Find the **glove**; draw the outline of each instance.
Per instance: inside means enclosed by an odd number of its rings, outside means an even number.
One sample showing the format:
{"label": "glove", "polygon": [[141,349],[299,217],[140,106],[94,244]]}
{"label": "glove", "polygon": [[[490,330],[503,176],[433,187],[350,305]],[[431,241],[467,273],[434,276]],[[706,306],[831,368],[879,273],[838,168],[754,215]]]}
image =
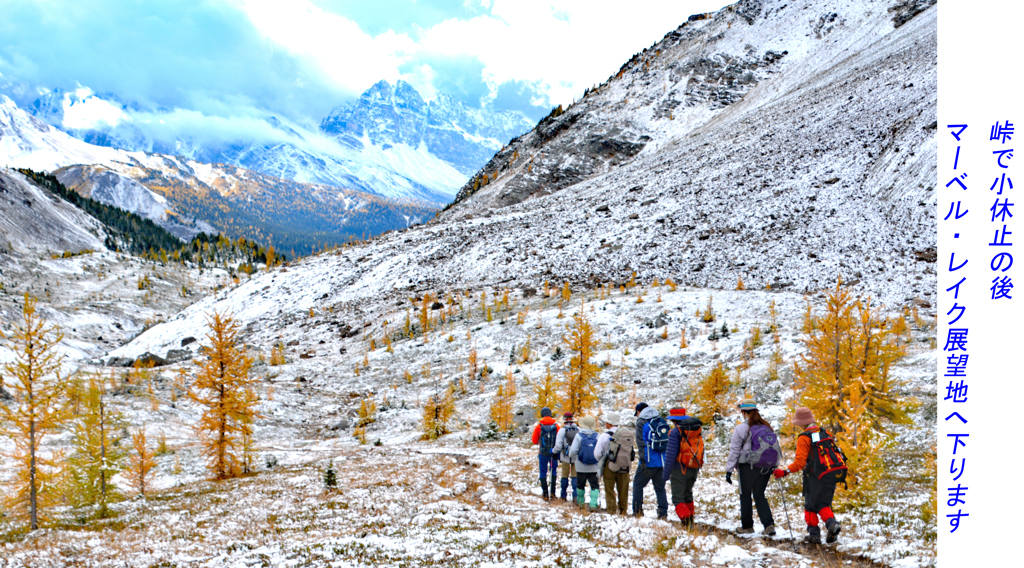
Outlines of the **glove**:
{"label": "glove", "polygon": [[781,478],[788,474],[788,470],[783,469],[779,468],[781,469],[776,469],[774,472],[774,477],[777,478]]}
{"label": "glove", "polygon": [[732,484],[732,472],[730,471],[726,473],[726,477],[725,478],[727,483]]}

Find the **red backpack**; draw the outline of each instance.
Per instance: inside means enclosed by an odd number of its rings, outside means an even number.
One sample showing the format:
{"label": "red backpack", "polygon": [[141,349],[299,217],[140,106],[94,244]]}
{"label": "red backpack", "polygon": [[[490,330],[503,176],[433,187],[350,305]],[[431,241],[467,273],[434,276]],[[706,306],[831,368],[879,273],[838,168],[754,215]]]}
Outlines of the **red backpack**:
{"label": "red backpack", "polygon": [[846,456],[836,444],[834,440],[822,427],[816,432],[804,432],[799,435],[807,436],[812,443],[808,455],[805,470],[808,474],[820,480],[846,483],[846,479],[848,471]]}

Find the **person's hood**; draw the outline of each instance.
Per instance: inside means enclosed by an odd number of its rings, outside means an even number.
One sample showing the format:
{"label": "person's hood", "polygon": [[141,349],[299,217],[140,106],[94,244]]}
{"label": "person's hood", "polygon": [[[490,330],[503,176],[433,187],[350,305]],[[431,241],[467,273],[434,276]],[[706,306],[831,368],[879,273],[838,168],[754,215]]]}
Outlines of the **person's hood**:
{"label": "person's hood", "polygon": [[659,416],[659,412],[654,408],[650,407],[646,407],[639,413],[638,419],[651,420]]}
{"label": "person's hood", "polygon": [[549,425],[556,424],[557,421],[554,418],[550,417],[544,417],[539,420],[540,424],[545,425]]}
{"label": "person's hood", "polygon": [[579,427],[579,433],[582,434],[593,434],[597,433],[596,431],[588,429],[583,427]]}

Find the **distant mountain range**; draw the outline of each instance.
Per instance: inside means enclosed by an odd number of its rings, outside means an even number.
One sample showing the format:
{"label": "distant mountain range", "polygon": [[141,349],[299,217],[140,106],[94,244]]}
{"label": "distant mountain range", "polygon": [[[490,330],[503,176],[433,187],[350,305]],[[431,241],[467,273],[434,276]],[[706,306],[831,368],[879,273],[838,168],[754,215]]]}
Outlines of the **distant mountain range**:
{"label": "distant mountain range", "polygon": [[[443,93],[427,103],[409,83],[379,81],[355,101],[335,108],[314,132],[270,116],[265,121],[271,140],[232,140],[225,142],[209,142],[190,135],[170,140],[155,138],[137,117],[145,116],[148,121],[170,119],[173,109],[144,110],[134,103],[123,101],[113,94],[94,94],[86,88],[73,91],[53,90],[37,99],[26,109],[35,117],[86,143],[102,147],[179,156],[195,162],[231,165],[296,182],[321,184],[369,192],[388,197],[416,199],[444,205],[452,200],[460,186],[510,140],[532,128],[533,122],[514,112],[473,109]],[[76,105],[94,104],[100,100],[119,117],[115,120],[84,126],[67,118]]]}
{"label": "distant mountain range", "polygon": [[[185,241],[199,233],[222,233],[233,238],[241,237],[272,245],[291,256],[307,253],[354,238],[363,238],[427,221],[438,209],[430,203],[405,199],[393,199],[360,191],[282,179],[230,165],[207,164],[177,156],[120,150],[94,145],[76,139],[20,109],[11,99],[0,95],[0,167],[23,168],[53,173],[62,184],[82,195],[148,218]],[[0,226],[8,216],[8,211],[0,210]]]}

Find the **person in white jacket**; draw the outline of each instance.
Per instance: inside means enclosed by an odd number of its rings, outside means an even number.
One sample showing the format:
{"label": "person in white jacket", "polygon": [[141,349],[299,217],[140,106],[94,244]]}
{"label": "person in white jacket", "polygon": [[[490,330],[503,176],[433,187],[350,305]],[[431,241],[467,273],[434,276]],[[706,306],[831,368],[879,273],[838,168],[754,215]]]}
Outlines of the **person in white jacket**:
{"label": "person in white jacket", "polygon": [[726,467],[726,481],[732,484],[732,471],[739,471],[741,526],[736,532],[740,534],[750,534],[754,532],[752,499],[756,507],[759,519],[764,527],[763,534],[770,537],[776,534],[771,508],[765,496],[766,487],[771,478],[772,469],[762,471],[745,462],[746,456],[751,450],[751,440],[750,431],[752,427],[771,427],[760,415],[754,400],[746,398],[738,405],[745,421],[736,426],[732,435]]}
{"label": "person in white jacket", "polygon": [[599,506],[599,485],[598,476],[605,456],[597,451],[598,434],[596,430],[596,419],[592,416],[586,416],[579,420],[580,429],[574,439],[569,451],[569,458],[576,464],[577,480],[577,487],[576,502],[581,508],[586,505],[585,498],[586,486],[589,481],[591,489],[589,494],[590,500],[589,506],[591,511],[597,510]]}
{"label": "person in white jacket", "polygon": [[563,416],[563,426],[558,431],[553,452],[557,453],[560,461],[561,477],[561,492],[560,497],[562,501],[568,500],[567,492],[571,482],[572,498],[576,500],[577,484],[577,476],[574,461],[569,458],[569,449],[579,429],[575,422],[573,412],[566,412]]}

